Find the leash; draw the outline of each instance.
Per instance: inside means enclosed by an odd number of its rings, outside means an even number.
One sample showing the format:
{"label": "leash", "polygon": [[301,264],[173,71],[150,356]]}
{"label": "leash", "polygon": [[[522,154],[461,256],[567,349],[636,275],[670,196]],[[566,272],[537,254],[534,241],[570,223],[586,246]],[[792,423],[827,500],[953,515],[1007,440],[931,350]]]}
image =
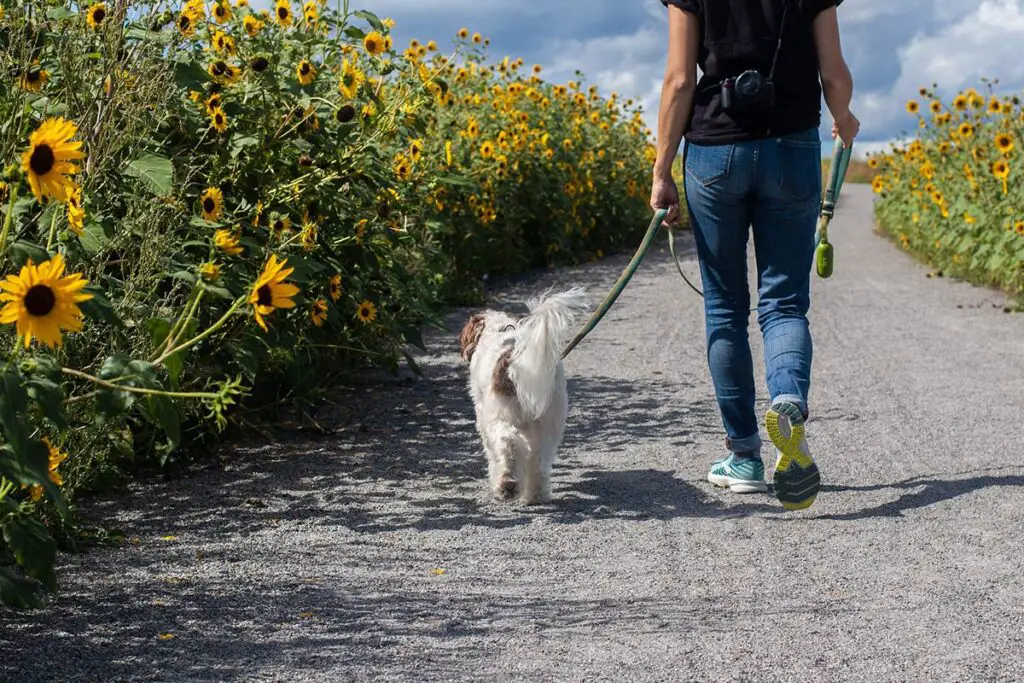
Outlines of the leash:
{"label": "leash", "polygon": [[[830,165],[830,174],[820,211],[818,227],[816,233],[816,270],[820,278],[826,279],[831,276],[834,264],[834,247],[828,240],[828,225],[832,218],[852,154],[852,145],[846,145],[837,136]],[[601,320],[617,299],[637,270],[653,244],[659,229],[667,213],[667,209],[657,209],[637,250],[604,300],[562,352],[561,357],[565,358]],[[703,298],[703,292],[690,281],[683,271],[675,249],[675,226],[668,226],[669,249],[678,272],[689,287]]]}

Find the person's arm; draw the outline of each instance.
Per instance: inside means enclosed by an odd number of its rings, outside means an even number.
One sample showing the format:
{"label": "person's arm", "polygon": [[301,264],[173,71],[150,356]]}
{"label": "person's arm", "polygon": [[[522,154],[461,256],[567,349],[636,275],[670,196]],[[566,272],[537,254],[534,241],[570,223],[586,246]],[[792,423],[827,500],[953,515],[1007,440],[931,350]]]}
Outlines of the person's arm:
{"label": "person's arm", "polygon": [[661,95],[658,119],[658,147],[654,173],[656,178],[671,178],[671,167],[683,137],[684,130],[690,116],[696,84],[697,58],[700,41],[700,29],[697,16],[674,5],[668,5],[669,33],[668,54]]}
{"label": "person's arm", "polygon": [[669,5],[669,47],[659,109],[657,155],[654,168],[650,206],[654,209],[668,209],[662,225],[670,226],[678,222],[680,215],[680,203],[678,191],[671,169],[690,116],[696,84],[697,58],[700,40],[699,18],[675,5]]}
{"label": "person's arm", "polygon": [[834,120],[834,134],[837,133],[845,143],[849,144],[859,131],[859,123],[850,110],[853,92],[853,78],[842,53],[837,11],[834,6],[822,10],[815,18],[813,24],[813,34],[819,65],[819,70],[825,102]]}

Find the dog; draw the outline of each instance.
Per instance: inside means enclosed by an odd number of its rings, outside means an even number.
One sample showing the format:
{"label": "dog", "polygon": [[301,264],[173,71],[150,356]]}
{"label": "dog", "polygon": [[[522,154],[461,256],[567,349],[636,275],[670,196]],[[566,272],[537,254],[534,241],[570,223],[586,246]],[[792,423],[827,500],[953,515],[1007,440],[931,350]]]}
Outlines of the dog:
{"label": "dog", "polygon": [[528,315],[519,318],[491,309],[471,316],[459,334],[461,359],[469,363],[469,389],[476,415],[476,427],[487,457],[491,492],[500,500],[509,501],[517,497],[525,504],[549,502],[551,498],[551,471],[564,434],[568,408],[568,393],[561,353],[579,316],[588,309],[585,289],[576,287],[552,296],[551,290],[527,302]]}

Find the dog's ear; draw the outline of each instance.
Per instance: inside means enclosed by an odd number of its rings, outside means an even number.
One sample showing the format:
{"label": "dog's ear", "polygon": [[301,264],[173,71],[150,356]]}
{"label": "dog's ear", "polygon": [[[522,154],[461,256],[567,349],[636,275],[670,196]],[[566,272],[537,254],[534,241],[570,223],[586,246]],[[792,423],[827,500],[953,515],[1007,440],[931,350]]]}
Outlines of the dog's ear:
{"label": "dog's ear", "polygon": [[459,334],[460,350],[461,358],[465,361],[470,361],[484,330],[485,323],[483,314],[474,314],[466,323]]}

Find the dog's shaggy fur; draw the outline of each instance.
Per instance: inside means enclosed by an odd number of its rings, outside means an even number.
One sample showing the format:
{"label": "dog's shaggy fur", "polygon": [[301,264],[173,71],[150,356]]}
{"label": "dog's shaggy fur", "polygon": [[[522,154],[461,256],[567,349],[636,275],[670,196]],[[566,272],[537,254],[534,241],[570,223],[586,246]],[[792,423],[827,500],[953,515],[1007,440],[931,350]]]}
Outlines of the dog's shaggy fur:
{"label": "dog's shaggy fur", "polygon": [[490,487],[496,497],[507,501],[517,496],[525,504],[550,501],[551,469],[563,437],[568,409],[568,398],[561,352],[579,315],[587,309],[585,293],[580,287],[554,295],[546,294],[528,302],[529,315],[518,318],[491,309],[471,316],[459,335],[462,359],[470,363],[469,389],[476,413],[476,425],[488,459]]}

